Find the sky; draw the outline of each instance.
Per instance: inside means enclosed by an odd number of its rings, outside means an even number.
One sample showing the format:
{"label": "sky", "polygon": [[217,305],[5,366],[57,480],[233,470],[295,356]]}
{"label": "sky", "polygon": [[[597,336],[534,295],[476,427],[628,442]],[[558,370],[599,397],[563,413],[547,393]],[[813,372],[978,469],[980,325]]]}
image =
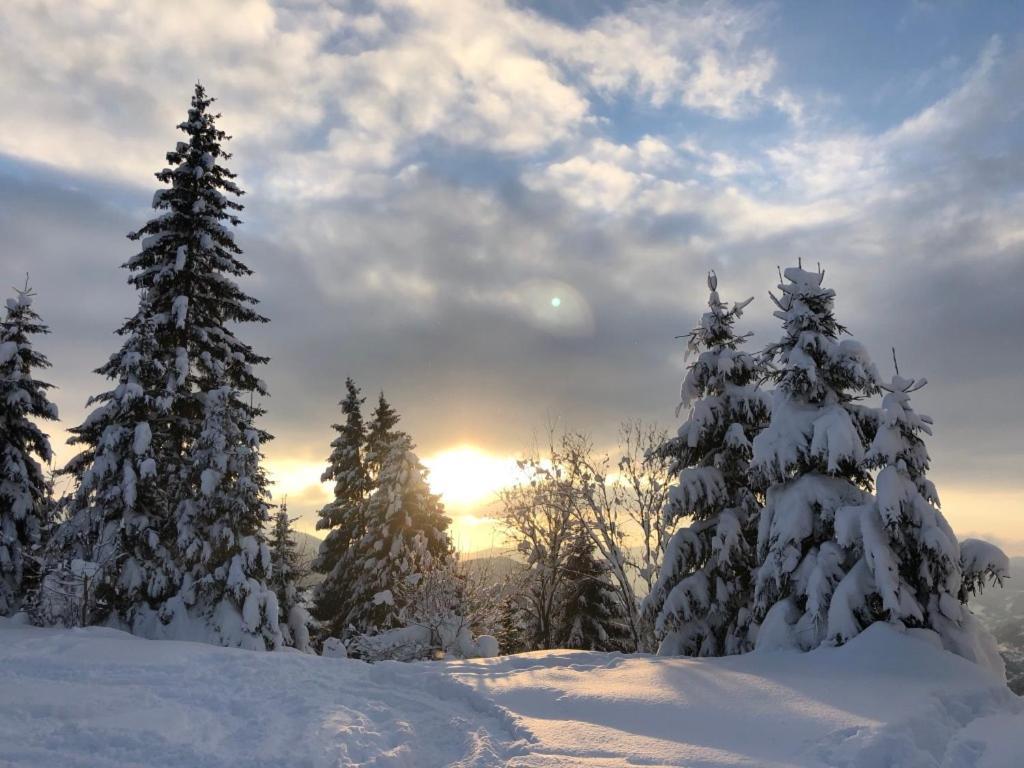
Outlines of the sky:
{"label": "sky", "polygon": [[755,299],[743,317],[754,349],[781,335],[768,295],[782,266],[820,263],[837,295],[837,315],[889,376],[893,346],[903,374],[929,379],[914,404],[935,419],[932,474],[953,527],[962,535],[985,535],[1024,555],[1024,335],[1024,4],[949,2],[780,3],[455,0],[338,1],[184,0],[177,2],[9,0],[0,9],[0,173],[0,290],[32,280],[38,309],[53,331],[38,347],[49,356],[62,420],[52,431],[59,462],[73,455],[63,441],[103,382],[92,372],[119,346],[113,332],[137,301],[120,266],[136,251],[125,235],[148,220],[152,194],[197,79],[217,98],[246,205],[237,239],[256,274],[244,283],[273,322],[237,333],[270,358],[267,463],[300,528],[311,531],[327,492],[319,483],[347,375],[373,399],[383,389],[400,413],[453,517],[457,545],[471,550],[499,543],[486,506],[535,436],[551,422],[587,431],[611,450],[620,421],[639,418],[674,431],[685,335],[706,302],[706,272],[716,270],[723,299]]}

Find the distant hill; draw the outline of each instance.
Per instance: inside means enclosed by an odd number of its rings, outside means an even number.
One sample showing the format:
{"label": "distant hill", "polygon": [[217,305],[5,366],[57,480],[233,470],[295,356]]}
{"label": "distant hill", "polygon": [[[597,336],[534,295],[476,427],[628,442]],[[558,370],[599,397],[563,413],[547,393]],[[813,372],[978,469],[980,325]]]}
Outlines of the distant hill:
{"label": "distant hill", "polygon": [[482,581],[491,584],[501,584],[507,581],[511,575],[525,568],[525,563],[518,559],[505,555],[488,556],[462,560],[463,566],[469,574],[480,577]]}
{"label": "distant hill", "polygon": [[970,600],[970,606],[997,639],[1007,667],[1007,677],[1010,688],[1020,695],[1024,695],[1024,557],[1010,558],[1010,577],[1004,581],[1004,587],[991,587]]}
{"label": "distant hill", "polygon": [[298,586],[304,589],[314,586],[323,580],[323,575],[312,571],[311,565],[319,550],[322,539],[309,533],[298,531],[293,531],[293,537],[296,543],[300,566],[303,570],[307,571],[307,576],[301,580]]}

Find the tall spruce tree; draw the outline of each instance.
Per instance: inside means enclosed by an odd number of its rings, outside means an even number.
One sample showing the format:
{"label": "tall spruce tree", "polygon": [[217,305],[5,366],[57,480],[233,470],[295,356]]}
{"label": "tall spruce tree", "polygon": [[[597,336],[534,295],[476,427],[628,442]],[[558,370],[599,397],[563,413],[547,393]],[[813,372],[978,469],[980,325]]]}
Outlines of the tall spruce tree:
{"label": "tall spruce tree", "polygon": [[565,566],[568,576],[564,589],[560,614],[559,647],[595,651],[625,651],[630,649],[633,642],[625,609],[610,580],[610,568],[595,557],[591,541],[585,531],[581,529],[573,536]]}
{"label": "tall spruce tree", "polygon": [[21,609],[28,591],[33,588],[38,578],[38,551],[46,528],[49,492],[47,479],[40,462],[51,462],[52,452],[48,437],[34,420],[55,420],[58,416],[57,408],[47,397],[52,385],[35,378],[34,372],[49,367],[48,359],[33,348],[33,337],[50,332],[32,308],[33,294],[26,281],[25,289],[16,291],[16,296],[7,300],[4,319],[0,328],[0,616],[9,615]]}
{"label": "tall spruce tree", "polygon": [[364,503],[370,489],[370,480],[365,461],[366,430],[361,411],[364,399],[352,378],[346,380],[346,397],[340,403],[345,422],[333,425],[337,435],[333,441],[327,467],[320,479],[324,482],[334,481],[334,498],[319,511],[317,529],[328,531],[314,563],[314,569],[326,576],[314,592],[314,615],[327,635],[341,638],[347,628],[346,619],[352,609],[352,587],[358,575],[352,570],[356,565],[351,548],[365,534]]}
{"label": "tall spruce tree", "polygon": [[1002,668],[994,643],[967,608],[963,585],[960,544],[940,509],[938,492],[927,476],[930,460],[923,436],[932,434],[932,418],[914,411],[909,397],[928,382],[901,377],[897,371],[890,381],[880,385],[884,392],[878,428],[866,459],[879,470],[874,494],[867,503],[838,510],[836,525],[839,544],[850,547],[858,560],[836,588],[829,610],[828,637],[838,643],[850,639],[875,621],[886,621],[900,626],[928,628],[937,632],[947,649],[975,661]]}
{"label": "tall spruce tree", "polygon": [[444,563],[452,556],[452,546],[446,530],[450,522],[438,497],[430,491],[426,478],[427,472],[413,452],[411,438],[403,433],[397,433],[384,455],[374,489],[365,502],[366,533],[351,548],[355,578],[350,587],[353,602],[342,626],[352,627],[359,633],[375,633],[403,626],[400,586],[414,583],[427,571]]}
{"label": "tall spruce tree", "polygon": [[80,426],[71,429],[70,444],[85,446],[63,469],[77,482],[65,522],[57,532],[64,554],[97,564],[94,620],[102,620],[113,614],[130,629],[147,609],[158,609],[177,589],[180,574],[169,545],[174,535],[174,520],[166,480],[159,471],[154,434],[162,436],[166,415],[163,385],[166,372],[156,344],[156,321],[143,294],[139,312],[120,330],[126,338],[122,347],[97,373],[115,381],[114,388],[91,398],[87,404],[97,406]]}
{"label": "tall spruce tree", "polygon": [[836,540],[835,519],[839,509],[867,502],[872,485],[870,467],[864,456],[876,430],[877,411],[857,404],[858,399],[878,393],[878,375],[863,346],[852,339],[839,339],[847,331],[834,318],[834,290],[822,287],[824,274],[795,267],[785,270],[780,297],[771,296],[778,309],[773,314],[783,322],[784,336],[765,351],[774,365],[772,376],[776,383],[770,423],[754,440],[750,474],[755,486],[767,490],[758,530],[758,567],[754,603],[758,647],[793,646],[812,649],[828,636],[828,613],[834,590],[856,561],[852,554]]}
{"label": "tall spruce tree", "polygon": [[670,472],[677,478],[663,513],[669,527],[688,516],[690,525],[678,528],[668,541],[661,571],[644,605],[644,615],[653,620],[661,654],[713,656],[743,652],[751,647],[748,639],[760,502],[748,479],[752,439],[768,424],[770,399],[756,387],[764,369],[760,361],[740,348],[749,335],[736,335],[735,323],[751,300],[729,306],[719,298],[715,273],[708,276],[709,295],[708,310],[688,336],[688,354],[696,355],[682,384],[680,409],[689,407],[689,415],[675,436],[658,447],[658,455],[671,461]]}
{"label": "tall spruce tree", "polygon": [[[218,127],[204,88],[197,83],[185,121],[177,125],[187,138],[167,154],[168,166],[155,175],[166,187],[154,193],[152,204],[158,214],[129,237],[140,242],[141,250],[124,265],[130,272],[129,283],[140,291],[139,309],[118,332],[127,339],[121,351],[100,371],[120,382],[124,358],[138,342],[136,337],[151,331],[153,352],[146,355],[143,391],[150,385],[149,376],[163,377],[143,398],[131,398],[131,410],[116,417],[149,424],[149,452],[133,470],[158,477],[155,508],[118,500],[102,430],[88,420],[74,432],[84,451],[67,470],[82,482],[97,475],[107,477],[103,486],[76,496],[75,509],[58,537],[81,548],[82,529],[101,532],[88,548],[109,544],[102,531],[138,528],[145,547],[118,535],[117,545],[128,549],[103,553],[105,561],[118,564],[115,583],[135,585],[114,599],[123,618],[134,615],[133,631],[161,636],[175,629],[164,626],[194,607],[209,624],[210,640],[256,646],[276,643],[276,615],[266,621],[245,608],[266,594],[263,525],[267,521],[266,480],[259,468],[260,445],[271,437],[254,423],[264,413],[255,398],[267,392],[254,367],[267,361],[234,335],[234,324],[267,321],[253,309],[257,301],[243,292],[235,280],[250,274],[232,234],[242,207],[234,198],[242,194],[223,162],[231,157],[222,146],[228,138]],[[228,591],[246,618],[234,632],[230,615],[215,617]],[[165,590],[161,579],[172,574],[181,581],[166,590],[174,595],[156,607]],[[161,548],[170,554],[172,566],[166,568],[155,561]],[[103,402],[118,400],[121,395],[99,396]],[[142,510],[147,519],[138,522],[136,510]],[[115,408],[104,416],[113,420]]]}

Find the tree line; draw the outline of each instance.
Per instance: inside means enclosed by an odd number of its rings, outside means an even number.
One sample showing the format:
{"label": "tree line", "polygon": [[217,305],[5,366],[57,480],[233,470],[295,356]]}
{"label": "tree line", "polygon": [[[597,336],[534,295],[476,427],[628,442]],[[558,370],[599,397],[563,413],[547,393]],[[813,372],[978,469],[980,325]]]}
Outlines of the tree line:
{"label": "tree line", "polygon": [[375,658],[414,658],[438,651],[474,655],[558,647],[720,656],[763,647],[812,647],[845,642],[876,621],[934,631],[948,649],[980,662],[990,660],[994,647],[965,605],[969,594],[1006,574],[1006,557],[989,543],[958,540],[940,510],[924,440],[932,421],[912,408],[909,397],[926,383],[896,373],[884,381],[866,350],[838,323],[822,270],[786,269],[773,298],[781,339],[752,354],[736,326],[750,302],[724,303],[712,272],[708,308],[688,337],[689,363],[681,394],[682,425],[672,437],[638,421],[623,424],[617,455],[601,454],[584,433],[556,433],[520,462],[521,480],[500,493],[501,523],[517,554],[502,579],[456,557],[447,529],[450,522],[394,409],[382,393],[367,421],[361,390],[348,378],[323,481],[333,483],[333,499],[318,512],[317,528],[326,535],[312,566],[321,579],[312,590],[303,590],[286,507],[273,512],[261,451],[271,436],[258,425],[267,388],[257,372],[269,361],[236,336],[235,327],[267,321],[237,281],[251,273],[233,236],[242,205],[211,99],[197,83],[179,141],[156,176],[163,186],[153,197],[154,217],[130,236],[140,247],[124,266],[138,295],[137,311],[117,330],[121,345],[97,371],[109,382],[69,441],[79,451],[59,472],[72,488],[58,497],[42,466],[52,460],[51,446],[37,422],[57,419],[48,384],[34,375],[50,365],[31,341],[48,330],[32,308],[32,290],[27,286],[8,301],[0,335],[0,616],[21,612],[40,624],[110,624],[144,636],[196,639],[259,650],[291,646]]}

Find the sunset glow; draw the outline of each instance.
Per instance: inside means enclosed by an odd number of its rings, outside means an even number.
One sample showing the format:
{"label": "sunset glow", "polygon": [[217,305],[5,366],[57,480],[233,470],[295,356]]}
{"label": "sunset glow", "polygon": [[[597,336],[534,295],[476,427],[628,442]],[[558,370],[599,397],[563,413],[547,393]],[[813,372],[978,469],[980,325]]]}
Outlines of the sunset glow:
{"label": "sunset glow", "polygon": [[[493,546],[498,536],[493,516],[499,491],[516,481],[519,471],[514,457],[491,454],[467,443],[449,448],[421,460],[429,471],[428,479],[433,492],[440,494],[452,521],[451,533],[456,547],[461,550],[472,551]],[[269,457],[265,465],[273,483],[273,496],[276,504],[287,498],[290,507],[298,516],[295,523],[296,529],[319,536],[323,533],[317,532],[315,511],[331,499],[332,484],[319,481],[324,468],[322,463],[309,460]]]}
{"label": "sunset glow", "polygon": [[513,484],[520,473],[514,458],[491,454],[470,445],[459,445],[422,460],[430,471],[429,482],[434,492],[440,494],[446,505],[453,511],[471,511],[477,508],[492,505],[501,489]]}

